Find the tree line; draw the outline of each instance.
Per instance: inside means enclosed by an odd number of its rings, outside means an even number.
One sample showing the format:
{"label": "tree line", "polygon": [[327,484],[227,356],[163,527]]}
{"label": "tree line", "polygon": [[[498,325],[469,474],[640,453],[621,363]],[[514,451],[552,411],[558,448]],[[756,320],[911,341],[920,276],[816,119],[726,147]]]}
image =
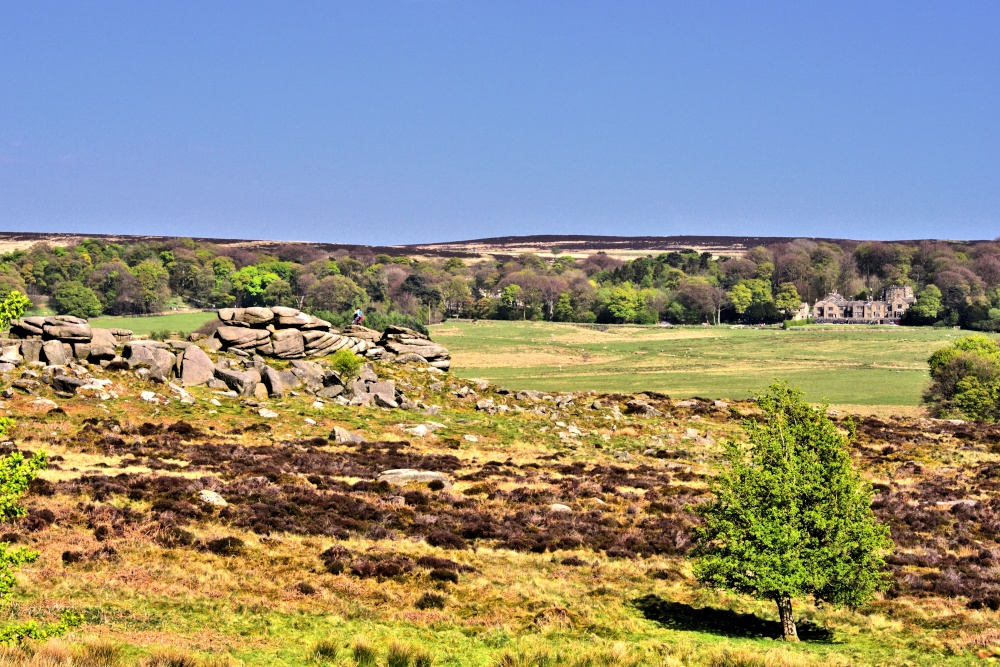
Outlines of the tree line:
{"label": "tree line", "polygon": [[376,321],[434,322],[449,317],[612,323],[774,323],[790,317],[803,301],[813,303],[833,290],[850,299],[880,298],[884,286],[911,285],[918,299],[907,315],[907,323],[1000,330],[1000,243],[925,242],[914,244],[872,242],[823,242],[803,239],[753,248],[739,256],[720,256],[693,250],[680,250],[623,261],[599,252],[582,258],[554,252],[481,259],[392,256],[364,250],[330,252],[308,244],[280,244],[265,251],[188,239],[124,242],[87,239],[66,247],[42,244],[0,255],[0,298],[15,289],[30,295],[47,295],[57,312],[82,316],[148,314],[178,303],[207,308],[238,306],[292,306],[343,324],[355,308],[362,308]]}

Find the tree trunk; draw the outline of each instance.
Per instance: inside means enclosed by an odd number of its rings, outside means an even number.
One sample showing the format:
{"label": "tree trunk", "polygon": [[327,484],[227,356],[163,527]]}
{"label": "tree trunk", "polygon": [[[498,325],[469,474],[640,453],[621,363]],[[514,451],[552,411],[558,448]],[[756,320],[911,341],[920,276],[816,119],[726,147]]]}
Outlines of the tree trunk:
{"label": "tree trunk", "polygon": [[775,600],[778,608],[784,640],[795,642],[799,641],[792,611],[792,602],[790,596],[780,596]]}

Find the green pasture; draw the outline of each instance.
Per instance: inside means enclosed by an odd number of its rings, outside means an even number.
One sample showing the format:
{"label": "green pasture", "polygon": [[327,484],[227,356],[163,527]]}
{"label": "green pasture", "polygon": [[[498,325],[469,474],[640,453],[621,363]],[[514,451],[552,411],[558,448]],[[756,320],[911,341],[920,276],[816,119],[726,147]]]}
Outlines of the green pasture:
{"label": "green pasture", "polygon": [[162,331],[166,330],[176,332],[189,333],[196,330],[207,322],[217,318],[216,312],[180,312],[160,315],[131,317],[102,317],[90,319],[92,326],[104,328],[119,328],[130,329],[137,335],[147,335],[155,331]]}
{"label": "green pasture", "polygon": [[448,322],[433,328],[432,337],[452,350],[454,371],[461,377],[484,378],[515,389],[532,388],[546,391],[663,392],[675,397],[743,398],[776,378],[789,381],[803,390],[809,400],[845,405],[917,406],[928,379],[926,359],[935,350],[968,333],[941,328],[839,325],[797,327],[789,330],[718,327],[611,327],[605,330],[564,324],[537,322]]}

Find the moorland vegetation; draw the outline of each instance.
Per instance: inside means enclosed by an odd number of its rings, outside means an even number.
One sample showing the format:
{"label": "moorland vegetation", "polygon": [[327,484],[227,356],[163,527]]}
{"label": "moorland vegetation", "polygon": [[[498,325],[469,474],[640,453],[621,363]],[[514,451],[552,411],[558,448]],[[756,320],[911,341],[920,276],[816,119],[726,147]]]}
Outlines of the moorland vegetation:
{"label": "moorland vegetation", "polygon": [[[264,402],[191,386],[192,402],[159,395],[134,371],[89,369],[111,381],[104,400],[94,395],[60,396],[41,384],[36,395],[7,391],[1,408],[17,418],[3,447],[28,459],[47,451],[48,461],[22,502],[27,513],[6,526],[2,540],[40,554],[17,573],[18,586],[1,619],[7,628],[41,627],[67,635],[63,642],[23,643],[0,654],[3,665],[65,665],[376,665],[683,667],[853,665],[972,665],[997,654],[1000,613],[1000,506],[994,498],[1000,455],[998,426],[922,418],[858,419],[783,403],[819,434],[800,448],[841,462],[816,484],[869,493],[848,470],[852,465],[871,483],[872,503],[848,504],[853,516],[889,526],[897,550],[885,556],[886,591],[869,599],[878,577],[858,581],[861,589],[811,588],[793,571],[796,631],[802,642],[790,647],[773,643],[784,635],[773,601],[699,585],[712,577],[692,564],[700,524],[711,528],[711,499],[725,498],[723,471],[739,474],[734,448],[776,443],[766,402],[729,402],[644,395],[519,391],[408,365],[376,361],[377,373],[404,389],[417,409],[394,410],[317,401],[315,396],[290,394]],[[436,472],[430,482],[390,483],[379,474],[402,467]],[[815,514],[803,506],[803,521],[788,520],[789,527],[809,534]],[[821,551],[800,551],[815,566],[838,566]],[[363,438],[334,438],[345,429]],[[762,440],[746,424],[761,423]],[[809,475],[809,465],[784,471]]]}
{"label": "moorland vegetation", "polygon": [[918,243],[824,242],[803,239],[752,248],[741,256],[715,256],[711,253],[681,250],[624,262],[599,252],[581,259],[559,254],[482,257],[423,258],[359,250],[331,252],[309,244],[274,244],[267,252],[221,243],[169,238],[114,242],[91,238],[63,248],[40,244],[0,255],[0,296],[14,289],[30,295],[46,295],[59,313],[81,316],[149,314],[180,303],[195,307],[286,306],[302,309],[342,326],[356,307],[369,311],[368,325],[381,330],[388,322],[413,326],[452,317],[618,323],[778,322],[789,317],[803,300],[812,303],[834,290],[850,298],[878,297],[887,285],[912,285],[918,300],[907,313],[907,324],[934,324],[986,330],[1000,330],[1000,242],[961,243],[930,241]]}

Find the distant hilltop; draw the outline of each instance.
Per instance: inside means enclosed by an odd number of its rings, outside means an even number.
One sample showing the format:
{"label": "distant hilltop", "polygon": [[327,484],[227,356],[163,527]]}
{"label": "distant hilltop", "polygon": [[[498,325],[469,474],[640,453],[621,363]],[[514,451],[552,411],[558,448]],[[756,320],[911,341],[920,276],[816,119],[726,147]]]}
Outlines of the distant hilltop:
{"label": "distant hilltop", "polygon": [[[242,247],[259,252],[266,252],[290,245],[308,246],[327,252],[345,251],[349,253],[363,251],[379,254],[462,258],[515,256],[522,253],[555,254],[582,257],[601,252],[621,259],[625,259],[687,249],[719,255],[741,255],[751,248],[788,243],[800,239],[833,243],[850,251],[863,240],[805,237],[747,236],[699,236],[693,235],[647,236],[549,235],[527,235],[401,245],[371,245],[285,240],[265,240],[198,237],[193,240],[224,246]],[[0,232],[0,253],[25,248],[40,242],[55,246],[69,246],[89,237],[105,241],[133,243],[163,241],[177,236],[14,232]],[[915,246],[928,240],[972,246],[988,240],[959,241],[930,239],[886,240],[886,242]]]}

